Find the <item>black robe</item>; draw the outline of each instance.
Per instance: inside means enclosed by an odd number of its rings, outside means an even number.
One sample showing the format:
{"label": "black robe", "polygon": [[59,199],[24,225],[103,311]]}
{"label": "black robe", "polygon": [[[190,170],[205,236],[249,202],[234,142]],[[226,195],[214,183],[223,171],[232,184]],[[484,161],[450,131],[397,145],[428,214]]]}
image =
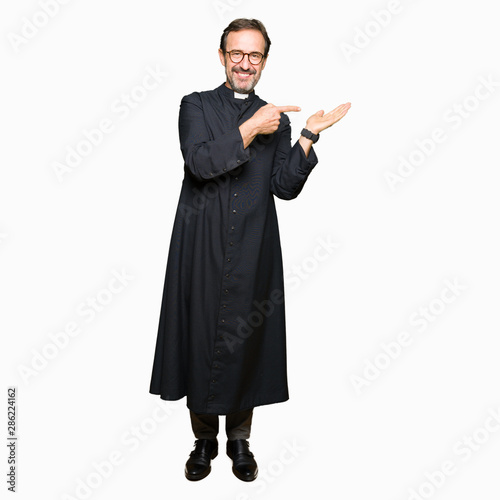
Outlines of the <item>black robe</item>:
{"label": "black robe", "polygon": [[284,288],[281,246],[274,197],[289,200],[297,196],[318,160],[312,148],[307,159],[298,141],[292,148],[290,119],[282,113],[278,131],[269,135],[258,135],[246,150],[238,127],[266,103],[252,91],[245,100],[236,98],[233,91],[223,84],[211,91],[195,92],[183,98],[180,105],[179,131],[185,171],[169,249],[158,331],[149,392],[167,400],[177,400],[187,395],[187,407],[196,413],[225,414],[261,405],[286,401],[289,397],[287,381]]}

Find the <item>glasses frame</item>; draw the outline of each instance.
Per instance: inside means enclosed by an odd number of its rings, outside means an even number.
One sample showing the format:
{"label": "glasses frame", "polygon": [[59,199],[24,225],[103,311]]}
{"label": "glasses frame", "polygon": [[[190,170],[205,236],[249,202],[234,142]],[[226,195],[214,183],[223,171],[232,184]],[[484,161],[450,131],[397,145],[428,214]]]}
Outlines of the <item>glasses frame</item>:
{"label": "glasses frame", "polygon": [[[248,60],[250,64],[254,65],[258,65],[261,64],[264,59],[264,54],[261,53],[256,51],[249,53],[245,53],[240,50],[234,49],[231,51],[226,51],[227,54],[229,54],[229,57],[232,62],[236,64],[240,63],[246,57],[244,56],[248,56]],[[261,56],[261,60],[257,63],[252,63],[251,59],[250,61],[250,55],[253,54],[257,54]],[[243,55],[241,59],[237,61],[233,60],[232,54],[231,53],[233,52],[241,52]]]}

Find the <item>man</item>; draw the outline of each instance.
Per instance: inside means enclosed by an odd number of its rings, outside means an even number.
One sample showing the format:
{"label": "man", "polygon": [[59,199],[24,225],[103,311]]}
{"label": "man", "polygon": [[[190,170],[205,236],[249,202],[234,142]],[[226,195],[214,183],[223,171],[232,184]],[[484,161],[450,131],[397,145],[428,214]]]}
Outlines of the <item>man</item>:
{"label": "man", "polygon": [[289,400],[287,380],[283,266],[274,196],[287,200],[297,197],[318,160],[312,146],[321,132],[342,118],[349,111],[349,102],[328,113],[320,110],[309,118],[299,140],[291,147],[290,119],[282,112],[301,111],[298,106],[275,106],[260,99],[253,91],[266,64],[271,42],[263,24],[254,19],[236,19],[224,30],[219,50],[220,61],[225,68],[226,82],[212,91],[195,92],[182,98],[179,117],[179,132],[185,172],[171,238],[151,381],[150,392],[166,400],[177,400],[186,396],[196,442],[185,467],[185,474],[188,480],[204,479],[211,471],[211,461],[218,453],[218,415],[226,415],[227,453],[233,462],[233,473],[242,481],[253,481],[259,469],[248,443],[254,407]]}

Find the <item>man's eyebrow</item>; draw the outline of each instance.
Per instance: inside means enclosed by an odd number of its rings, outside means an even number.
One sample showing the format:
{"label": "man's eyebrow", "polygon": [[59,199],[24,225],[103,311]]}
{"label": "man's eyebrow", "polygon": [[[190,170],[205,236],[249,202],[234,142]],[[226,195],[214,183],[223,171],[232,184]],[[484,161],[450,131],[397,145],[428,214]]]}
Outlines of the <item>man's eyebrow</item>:
{"label": "man's eyebrow", "polygon": [[[242,49],[237,48],[229,49],[227,48],[226,50],[229,51],[235,51],[246,52]],[[263,53],[257,50],[254,50],[249,52],[250,54],[253,53],[257,53],[261,54]]]}

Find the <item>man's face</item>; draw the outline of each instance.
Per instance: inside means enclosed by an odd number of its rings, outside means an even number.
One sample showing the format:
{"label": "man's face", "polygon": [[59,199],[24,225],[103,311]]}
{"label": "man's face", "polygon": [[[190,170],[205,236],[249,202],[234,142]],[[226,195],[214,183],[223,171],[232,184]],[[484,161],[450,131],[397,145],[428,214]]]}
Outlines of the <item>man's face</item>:
{"label": "man's face", "polygon": [[[227,53],[225,54],[219,48],[219,55],[221,62],[225,67],[227,80],[225,85],[242,94],[250,93],[257,84],[259,80],[266,63],[266,59],[264,59],[257,65],[250,63],[248,54],[238,63],[233,63]],[[265,41],[263,36],[258,30],[249,29],[229,33],[227,38],[226,51],[237,50],[246,53],[259,52],[264,55],[265,47]]]}

